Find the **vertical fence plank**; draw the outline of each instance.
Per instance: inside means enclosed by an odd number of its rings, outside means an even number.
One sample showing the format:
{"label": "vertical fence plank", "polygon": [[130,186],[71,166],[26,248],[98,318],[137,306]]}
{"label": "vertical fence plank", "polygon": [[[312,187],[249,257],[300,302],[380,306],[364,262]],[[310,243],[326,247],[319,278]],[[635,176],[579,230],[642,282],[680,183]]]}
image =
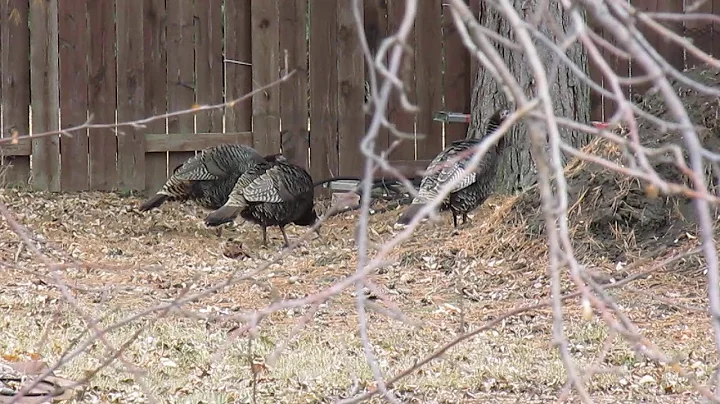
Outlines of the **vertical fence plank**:
{"label": "vertical fence plank", "polygon": [[[87,40],[86,2],[82,0],[59,3],[58,17],[59,21],[59,62],[61,127],[65,129],[83,124],[87,119],[87,83],[88,79],[87,64],[88,45]],[[72,137],[64,136],[60,137],[61,167],[61,190],[66,191],[76,191],[87,190],[89,186],[88,163],[88,156],[89,148],[87,130],[72,131]]]}
{"label": "vertical fence plank", "polygon": [[353,0],[338,0],[337,33],[338,53],[338,129],[339,161],[339,175],[361,176],[363,172],[364,159],[360,149],[360,142],[364,134],[365,119],[363,110],[364,90],[364,54],[360,42],[358,30],[355,21],[353,11]]}
{"label": "vertical fence plank", "polygon": [[[646,36],[651,44],[663,55],[670,64],[681,71],[684,69],[684,54],[683,49],[675,44],[664,36],[650,33]],[[683,13],[683,5],[681,1],[671,0],[657,0],[657,11],[662,12]],[[676,34],[683,35],[683,26],[682,22],[669,21],[662,23]]]}
{"label": "vertical fence plank", "polygon": [[[0,2],[0,71],[2,71],[3,66],[10,62],[6,55],[9,42],[3,38],[9,37],[6,26],[9,25],[9,2]],[[5,77],[0,77],[0,138],[13,135],[9,124],[7,129],[4,123],[4,116],[6,109],[9,113],[10,107],[3,97],[3,87],[6,87],[5,81]],[[6,146],[0,143],[0,189],[11,184],[7,177],[7,172],[11,166],[12,157],[4,157]]]}
{"label": "vertical fence plank", "polygon": [[[712,50],[711,55],[716,59],[720,59],[720,22],[716,21],[712,23],[712,39],[713,37]],[[716,16],[720,15],[720,0],[712,0],[712,14]]]}
{"label": "vertical fence plank", "polygon": [[[630,77],[630,60],[620,56],[608,49],[604,48],[600,48],[604,58],[615,74],[621,77]],[[617,110],[618,106],[617,102],[612,99],[605,97],[603,101],[603,109],[604,115],[603,120],[609,119],[614,115]],[[604,39],[605,39],[616,48],[625,53],[625,47],[617,41],[611,33],[604,31]],[[626,97],[630,97],[630,90],[629,86],[623,86],[622,88],[623,92]],[[612,90],[606,80],[605,83],[604,88],[612,92]]]}
{"label": "vertical fence plank", "polygon": [[[444,6],[442,18],[445,68],[443,78],[444,109],[453,112],[469,113],[472,85],[470,55],[463,42],[456,28],[449,8]],[[464,139],[467,135],[468,125],[459,123],[445,123],[445,146],[456,140]]]}
{"label": "vertical fence plank", "polygon": [[[388,35],[387,4],[387,0],[365,0],[363,13],[364,15],[364,28],[370,51],[373,56],[373,61],[380,44]],[[385,126],[379,128],[375,143],[376,151],[378,154],[387,150],[390,143],[390,132]],[[372,119],[372,111],[366,116],[365,123],[365,131],[369,128],[370,123]],[[370,81],[369,71],[374,66],[366,66],[365,73],[365,81]],[[376,72],[377,81],[382,82],[381,76]],[[387,57],[384,59],[387,64]]]}
{"label": "vertical fence plank", "polygon": [[[264,86],[278,79],[280,62],[279,47],[279,12],[277,0],[253,0],[251,4],[251,24],[253,28],[252,47],[252,75],[254,86]],[[253,117],[253,146],[262,154],[278,153],[280,149],[280,91],[278,86],[274,86],[254,95],[252,107]]]}
{"label": "vertical fence plank", "polygon": [[[394,90],[390,98],[388,108],[388,118],[390,123],[394,124],[397,130],[413,137],[415,133],[415,115],[403,110],[400,99],[397,95],[397,90]],[[402,59],[399,75],[403,82],[405,91],[410,102],[416,102],[415,85],[415,52],[411,52],[411,54],[405,53]],[[389,34],[395,34],[396,33],[402,20],[405,10],[405,0],[388,0],[388,16]],[[392,160],[415,160],[415,143],[414,139],[402,139],[401,143],[395,147],[389,158]],[[415,32],[414,28],[408,39],[408,45],[414,48],[415,44],[414,38]],[[390,136],[390,146],[399,139],[395,136]]]}
{"label": "vertical fence plank", "polygon": [[[144,109],[146,117],[167,113],[167,77],[166,30],[167,16],[165,0],[144,0],[144,72],[146,80],[144,89],[145,99]],[[150,152],[145,154],[146,172],[146,194],[153,194],[164,184],[168,175],[167,152]],[[159,119],[148,124],[146,132],[150,133],[165,134],[166,130],[167,119]]]}
{"label": "vertical fence plank", "polygon": [[[38,133],[59,130],[59,116],[58,49],[57,45],[58,33],[58,0],[30,1],[31,59],[31,83],[32,125],[34,133]],[[59,136],[49,136],[32,140],[32,186],[36,189],[56,192],[60,190],[60,169]]]}
{"label": "vertical fence plank", "polygon": [[[236,99],[252,91],[251,43],[252,44],[250,9],[250,0],[225,0],[225,54],[227,59],[240,63],[225,63],[225,91],[226,101]],[[225,132],[243,132],[252,130],[252,100],[249,99],[225,108]]]}
{"label": "vertical fence plank", "polygon": [[[591,107],[590,116],[592,121],[604,121],[603,112],[603,108],[604,96],[600,93],[591,88],[590,91],[590,99]],[[588,66],[590,79],[594,81],[598,86],[603,87],[604,80],[602,72],[596,63],[595,63],[590,55],[588,55]],[[594,28],[595,32],[602,36],[603,34],[602,29]]]}
{"label": "vertical fence plank", "polygon": [[[661,55],[673,66],[681,71],[684,69],[684,56],[682,47],[676,45],[665,36],[657,32],[645,24],[639,26],[641,32],[653,48]],[[682,13],[683,9],[682,1],[672,0],[659,0],[647,1],[639,1],[635,6],[639,11],[646,12],[657,12]],[[682,22],[667,21],[661,23],[679,35],[683,35],[683,29]],[[653,84],[649,82],[633,86],[633,93],[640,94],[644,94]],[[632,73],[635,77],[648,74],[639,64],[634,64]]]}
{"label": "vertical fence plank", "polygon": [[[144,58],[143,17],[143,2],[137,1],[118,1],[116,5],[117,21],[117,75],[118,121],[122,122],[136,120],[142,118],[145,112],[144,99],[145,78],[144,73]],[[124,127],[118,138],[118,163],[119,189],[126,190],[145,191],[145,139],[141,130],[133,127]]]}
{"label": "vertical fence plank", "polygon": [[[195,0],[196,47],[195,52],[195,60],[197,78],[195,91],[196,103],[203,105],[212,104],[218,104],[223,102],[223,60],[222,37],[222,0]],[[210,111],[198,113],[196,117],[196,132],[201,133],[222,133],[223,113],[222,109]]]}
{"label": "vertical fence plank", "polygon": [[310,88],[311,100],[310,113],[311,117],[310,138],[310,173],[316,181],[324,179],[338,175],[337,121],[337,83],[338,79],[336,62],[338,58],[337,51],[337,3],[334,1],[310,0]]}
{"label": "vertical fence plank", "polygon": [[281,104],[280,109],[283,134],[281,140],[283,154],[290,162],[304,167],[308,166],[309,147],[308,138],[308,77],[307,54],[307,29],[306,22],[307,0],[285,0],[279,9],[280,17],[280,57],[281,69],[284,69],[284,56],[287,51],[289,71],[296,70],[296,74],[287,82],[281,84],[280,89]]}
{"label": "vertical fence plank", "polygon": [[418,7],[415,35],[416,46],[415,51],[415,80],[417,101],[420,108],[417,117],[417,133],[424,138],[417,137],[417,160],[431,159],[442,150],[443,143],[442,134],[442,123],[433,120],[433,114],[442,108],[442,78],[443,74],[442,57],[442,37],[441,0],[424,0],[422,7]]}
{"label": "vertical fence plank", "polygon": [[[0,109],[3,115],[1,119],[3,127],[0,137],[12,135],[7,128],[14,127],[22,135],[29,135],[30,76],[30,62],[29,58],[30,46],[28,20],[29,2],[25,0],[0,1],[0,68],[2,72],[0,79]],[[0,181],[0,185],[26,185],[30,175],[30,156],[25,156],[0,157],[0,171],[4,173]],[[18,55],[27,55],[19,58]]]}
{"label": "vertical fence plank", "polygon": [[[477,78],[479,66],[478,59],[474,55],[470,55],[470,73],[471,77],[470,88],[470,99],[472,99],[472,90],[474,87],[475,81]],[[469,6],[472,11],[476,19],[479,18],[480,5],[481,0],[469,0]]]}
{"label": "vertical fence plank", "polygon": [[441,0],[425,0],[422,7],[418,8],[416,24],[416,92],[418,105],[420,110],[417,116],[417,133],[425,136],[417,139],[417,159],[431,159],[442,150],[443,144],[441,123],[433,120],[433,114],[442,108],[442,99],[443,89],[442,85],[443,69],[442,63]]}
{"label": "vertical fence plank", "polygon": [[[195,85],[194,78],[194,55],[193,0],[175,0],[166,2],[168,19],[167,28],[167,81],[168,111],[176,111],[191,108],[195,101],[194,89]],[[194,133],[194,115],[189,114],[168,118],[168,134]],[[196,154],[192,152],[170,152],[168,158],[168,167],[170,172],[190,158]]]}
{"label": "vertical fence plank", "polygon": [[[590,94],[591,111],[590,112],[591,120],[602,121],[605,119],[604,112],[604,104],[606,101],[605,97],[599,92],[591,89]],[[605,84],[605,78],[601,69],[595,60],[588,54],[589,77],[600,87],[607,88]],[[590,28],[601,37],[608,38],[601,25],[594,21],[592,17],[588,15],[587,23]],[[603,57],[607,57],[608,53],[602,47],[598,46],[598,49]],[[612,67],[614,64],[614,60],[607,60],[607,63]]]}
{"label": "vertical fence plank", "polygon": [[[712,24],[707,20],[701,20],[688,20],[684,22],[685,36],[690,38],[695,46],[707,53],[712,53],[713,43],[713,33]],[[697,13],[713,14],[713,2],[711,0],[704,2],[692,12]],[[687,66],[688,68],[705,63],[689,52],[687,54]],[[690,4],[695,2],[686,2]]]}
{"label": "vertical fence plank", "polygon": [[[91,1],[87,3],[88,11],[88,23],[90,35],[89,62],[88,108],[94,123],[114,123],[116,106],[116,69],[115,46],[116,41],[114,3],[109,1]],[[90,129],[89,134],[89,144],[90,190],[110,190],[116,187],[117,181],[116,155],[117,151],[117,140],[114,132],[109,129]]]}

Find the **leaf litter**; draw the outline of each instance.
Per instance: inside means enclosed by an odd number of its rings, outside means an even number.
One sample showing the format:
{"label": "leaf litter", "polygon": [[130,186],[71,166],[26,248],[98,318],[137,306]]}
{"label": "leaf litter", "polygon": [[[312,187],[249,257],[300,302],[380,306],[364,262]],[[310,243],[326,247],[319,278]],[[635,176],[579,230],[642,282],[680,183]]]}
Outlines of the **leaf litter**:
{"label": "leaf litter", "polygon": [[[276,254],[283,240],[277,228],[268,229],[270,247],[260,247],[261,230],[240,220],[218,232],[204,227],[205,210],[191,203],[168,203],[143,215],[134,209],[141,199],[96,192],[55,194],[3,188],[0,199],[30,232],[32,243],[59,265],[56,269],[80,307],[105,326],[141,309],[172,301],[185,293],[204,291],[238,273],[253,272]],[[381,293],[368,292],[379,309],[369,310],[370,334],[384,374],[392,376],[467,330],[478,327],[516,306],[533,304],[548,297],[547,252],[536,189],[514,197],[494,196],[472,215],[473,223],[454,234],[448,213],[422,225],[413,235],[390,253],[389,263],[369,276]],[[355,227],[358,211],[348,210],[330,218],[322,227],[323,241],[313,237],[251,280],[225,287],[165,317],[146,316],[107,336],[117,346],[139,328],[142,335],[128,347],[124,357],[144,370],[152,394],[168,401],[207,400],[248,402],[253,392],[253,373],[247,357],[247,334],[235,340],[231,331],[242,324],[236,319],[223,319],[285,299],[301,298],[320,291],[354,272],[356,264]],[[611,294],[648,339],[679,361],[677,365],[657,364],[635,353],[627,342],[616,342],[604,358],[602,372],[587,382],[596,402],[635,402],[641,398],[661,402],[697,402],[689,382],[678,376],[673,366],[680,366],[704,383],[711,376],[716,359],[707,308],[702,259],[694,255],[632,283],[632,287],[614,289]],[[582,265],[610,284],[649,268],[655,262],[693,248],[699,243],[692,221],[680,221],[677,206],[687,202],[679,198],[648,198],[646,186],[592,165],[574,160],[566,169],[570,190],[572,238]],[[560,359],[551,345],[551,311],[543,308],[506,319],[497,327],[477,335],[397,384],[394,392],[406,402],[457,402],[464,399],[482,402],[548,402],[563,388],[566,378]],[[319,306],[298,335],[293,335],[276,364],[262,366],[255,393],[261,400],[276,402],[325,402],[373,385],[358,336],[353,287]],[[0,306],[3,311],[0,365],[27,352],[37,352],[41,360],[51,364],[82,335],[87,326],[55,284],[53,273],[37,259],[4,222],[0,226],[0,260],[5,268]],[[574,359],[584,368],[592,362],[610,332],[595,312],[589,315],[579,300],[569,300],[564,307],[567,332]],[[83,401],[147,401],[139,379],[117,362],[90,381]],[[252,344],[253,359],[268,357],[312,307],[302,306],[273,313],[262,322]],[[374,202],[369,238],[377,246],[396,235],[392,225],[400,213],[396,202]],[[63,377],[79,379],[108,355],[98,342],[82,356],[59,370]],[[585,150],[621,163],[623,149],[596,139]],[[391,303],[414,322],[403,323],[382,314]],[[291,242],[306,229],[287,226]],[[563,274],[563,291],[575,291],[571,281]],[[217,362],[210,359],[221,349],[226,350]],[[350,194],[348,208],[357,205]]]}

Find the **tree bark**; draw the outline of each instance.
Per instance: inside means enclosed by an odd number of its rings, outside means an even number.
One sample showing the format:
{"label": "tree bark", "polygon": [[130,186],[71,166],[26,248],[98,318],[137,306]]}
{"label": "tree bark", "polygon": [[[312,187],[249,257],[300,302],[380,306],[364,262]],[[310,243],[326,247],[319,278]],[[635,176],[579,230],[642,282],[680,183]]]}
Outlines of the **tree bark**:
{"label": "tree bark", "polygon": [[[555,112],[557,116],[573,119],[579,122],[589,122],[591,108],[589,87],[573,74],[557,55],[544,44],[536,40],[539,55],[549,77]],[[514,125],[506,135],[509,143],[498,171],[496,183],[496,193],[512,193],[523,190],[536,183],[535,166],[530,153],[530,144],[526,126],[521,123]],[[487,119],[497,108],[506,107],[509,103],[499,84],[481,64],[476,77],[471,105],[471,121],[468,131],[468,137],[482,138]],[[563,39],[553,34],[553,30],[561,29],[565,33],[571,25],[570,17],[558,2],[543,2],[523,0],[512,0],[513,5],[527,21],[531,21],[539,4],[550,5],[543,20],[539,25],[539,29],[554,43],[561,43]],[[528,66],[525,52],[509,49],[499,43],[495,43],[496,48],[528,97],[535,93],[533,76]],[[480,24],[515,42],[515,34],[506,19],[486,2],[482,2],[479,17]],[[588,74],[588,59],[585,49],[576,42],[564,52],[581,70]],[[560,128],[561,137],[576,147],[584,145],[591,139],[589,135]]]}

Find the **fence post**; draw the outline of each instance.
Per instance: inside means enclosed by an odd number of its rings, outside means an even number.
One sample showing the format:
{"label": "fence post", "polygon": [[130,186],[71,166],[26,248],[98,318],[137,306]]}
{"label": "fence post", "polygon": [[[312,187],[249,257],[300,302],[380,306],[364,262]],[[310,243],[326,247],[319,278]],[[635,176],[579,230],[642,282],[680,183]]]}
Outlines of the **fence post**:
{"label": "fence post", "polygon": [[[61,126],[64,129],[81,125],[87,120],[87,109],[88,65],[86,59],[89,49],[86,16],[86,0],[74,0],[59,4],[58,16],[59,24],[58,34],[62,45],[59,49],[59,67]],[[87,129],[72,132],[72,137],[62,135],[60,142],[62,152],[61,165],[61,190],[66,191],[78,191],[87,190],[89,186],[88,157],[89,149]]]}
{"label": "fence post", "polygon": [[[0,14],[4,20],[0,24],[0,72],[0,99],[2,103],[2,112],[3,132],[0,137],[12,136],[8,128],[14,126],[19,135],[29,135],[30,75],[30,62],[28,58],[18,58],[17,55],[23,53],[27,55],[30,50],[30,33],[28,25],[29,9],[29,2],[25,0],[0,1]],[[30,155],[0,157],[3,172],[0,181],[0,185],[27,184],[30,174]],[[9,148],[5,146],[4,151]]]}
{"label": "fence post", "polygon": [[337,98],[337,83],[338,79],[336,63],[338,59],[337,48],[337,1],[311,0],[310,5],[310,89],[311,101],[310,110],[311,120],[310,153],[310,172],[316,181],[324,179],[338,175],[337,112],[338,103]]}
{"label": "fence post", "polygon": [[[31,65],[32,126],[34,133],[39,133],[59,130],[58,33],[58,0],[30,1]],[[53,135],[32,140],[32,188],[56,192],[60,190],[60,174],[59,135]]]}
{"label": "fence post", "polygon": [[[416,114],[405,111],[402,107],[400,98],[397,91],[392,91],[388,105],[387,114],[389,122],[394,125],[397,130],[406,134],[414,136]],[[404,89],[410,103],[416,103],[415,58],[415,51],[411,54],[404,52],[398,76],[403,82]],[[388,0],[388,30],[391,35],[396,35],[405,12],[406,0]],[[402,161],[415,160],[415,139],[404,138],[393,150],[390,154],[389,159]],[[417,22],[417,15],[413,29],[407,39],[407,44],[415,50],[415,41]],[[391,134],[389,138],[390,147],[400,138]]]}
{"label": "fence post", "polygon": [[[278,79],[281,58],[279,54],[279,12],[277,0],[253,0],[251,4],[252,46],[252,68],[253,88],[266,85]],[[252,108],[253,120],[253,146],[262,154],[280,153],[280,90],[278,85],[254,95]]]}
{"label": "fence post", "polygon": [[363,106],[365,90],[364,85],[364,68],[365,63],[364,54],[360,43],[358,29],[355,23],[352,0],[338,0],[338,42],[338,65],[338,119],[339,175],[362,175],[364,167],[364,159],[360,149],[360,143],[364,135],[365,121]]}
{"label": "fence post", "polygon": [[[116,118],[116,62],[114,46],[116,42],[114,2],[108,1],[90,1],[88,5],[88,24],[90,33],[89,74],[91,78],[88,88],[88,108],[93,118],[93,123],[114,123]],[[115,132],[110,129],[91,129],[89,133],[89,144],[90,190],[111,190],[117,186],[117,169],[116,165],[117,143]]]}
{"label": "fence post", "polygon": [[280,108],[283,131],[287,131],[281,139],[283,153],[288,160],[303,167],[308,167],[308,116],[309,110],[307,94],[308,87],[307,38],[306,14],[307,10],[307,0],[283,0],[283,5],[279,10],[281,22],[280,27],[280,67],[284,70],[284,61],[285,51],[287,51],[289,72],[296,68],[296,74],[287,82],[281,84],[280,91],[281,102]]}
{"label": "fence post", "polygon": [[[455,26],[449,7],[443,7],[442,17],[443,21],[443,39],[445,58],[445,67],[443,83],[443,90],[445,95],[444,108],[449,111],[456,111],[466,113],[470,112],[473,79],[472,72],[471,57],[468,50],[463,43],[462,39]],[[462,125],[453,125],[443,124],[445,131],[444,145],[446,146],[454,141],[466,138],[468,126]]]}
{"label": "fence post", "polygon": [[416,119],[417,134],[423,138],[417,137],[417,160],[432,159],[443,147],[442,124],[433,120],[433,112],[442,108],[443,83],[442,56],[442,35],[441,0],[424,0],[418,10],[416,22],[416,61],[415,65],[417,105],[419,109]]}
{"label": "fence post", "polygon": [[[195,101],[195,92],[196,84],[194,80],[194,49],[195,45],[193,25],[194,19],[193,15],[194,5],[192,0],[173,0],[166,3],[167,7],[167,87],[168,111],[172,112],[191,108]],[[172,135],[194,133],[194,115],[186,114],[168,118],[168,133]],[[172,172],[176,167],[195,155],[194,151],[186,151],[182,152],[169,152],[168,159],[168,171]]]}
{"label": "fence post", "polygon": [[[167,70],[168,65],[167,52],[167,39],[166,28],[168,20],[165,0],[144,0],[144,7],[145,20],[143,24],[144,38],[144,74],[146,82],[145,89],[144,109],[147,116],[163,114],[167,112]],[[154,194],[167,181],[168,171],[168,151],[152,152],[146,149],[145,158],[145,175],[146,179],[145,188],[145,195]],[[147,124],[147,132],[153,134],[167,134],[166,119],[160,119]]]}
{"label": "fence post", "polygon": [[[121,0],[116,2],[118,42],[117,46],[118,74],[118,121],[122,122],[135,120],[143,118],[145,110],[144,105],[144,90],[145,86],[144,71],[143,2]],[[122,127],[118,136],[118,162],[119,188],[123,190],[143,191],[145,187],[145,137],[142,129],[131,127]]]}
{"label": "fence post", "polygon": [[[225,63],[225,102],[236,99],[252,91],[252,58],[251,54],[252,42],[252,30],[250,14],[251,0],[234,0],[225,2],[225,57],[233,62]],[[248,99],[225,109],[225,132],[243,132],[252,130],[252,100]]]}

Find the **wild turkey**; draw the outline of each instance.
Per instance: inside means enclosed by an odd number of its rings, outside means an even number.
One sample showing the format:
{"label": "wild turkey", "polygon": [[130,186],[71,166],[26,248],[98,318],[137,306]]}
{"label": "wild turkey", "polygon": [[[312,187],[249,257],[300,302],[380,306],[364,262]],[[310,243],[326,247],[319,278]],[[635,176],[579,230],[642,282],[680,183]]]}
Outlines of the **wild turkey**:
{"label": "wild turkey", "polygon": [[226,203],[220,208],[208,215],[205,220],[206,225],[212,227],[233,221],[238,215],[248,221],[262,226],[263,234],[263,245],[267,245],[267,226],[278,226],[282,232],[285,248],[290,244],[284,229],[286,225],[291,223],[302,226],[313,226],[318,218],[313,208],[313,180],[306,170],[288,162],[282,155],[266,156],[266,161],[257,164],[246,171],[238,180]]}
{"label": "wild turkey", "polygon": [[[454,228],[458,226],[457,216],[462,215],[464,225],[468,219],[467,214],[482,204],[492,192],[497,169],[499,163],[506,144],[505,139],[500,139],[497,144],[490,147],[479,163],[476,169],[468,174],[452,188],[451,192],[440,205],[440,211],[448,210],[452,211]],[[426,203],[436,198],[443,186],[462,174],[465,166],[471,161],[473,154],[469,154],[453,164],[447,163],[461,153],[481,143],[482,139],[464,139],[452,143],[433,159],[426,170],[430,172],[422,180],[418,194],[395,224],[399,227],[407,225]],[[497,111],[491,116],[487,125],[486,133],[490,134],[498,128],[509,114],[508,110],[502,109]]]}
{"label": "wild turkey", "polygon": [[173,173],[156,195],[148,199],[139,207],[139,211],[146,211],[158,207],[168,200],[174,200],[178,201],[193,200],[208,209],[217,209],[224,205],[238,178],[249,168],[264,160],[253,148],[244,145],[228,144],[222,144],[204,150],[174,169]]}

